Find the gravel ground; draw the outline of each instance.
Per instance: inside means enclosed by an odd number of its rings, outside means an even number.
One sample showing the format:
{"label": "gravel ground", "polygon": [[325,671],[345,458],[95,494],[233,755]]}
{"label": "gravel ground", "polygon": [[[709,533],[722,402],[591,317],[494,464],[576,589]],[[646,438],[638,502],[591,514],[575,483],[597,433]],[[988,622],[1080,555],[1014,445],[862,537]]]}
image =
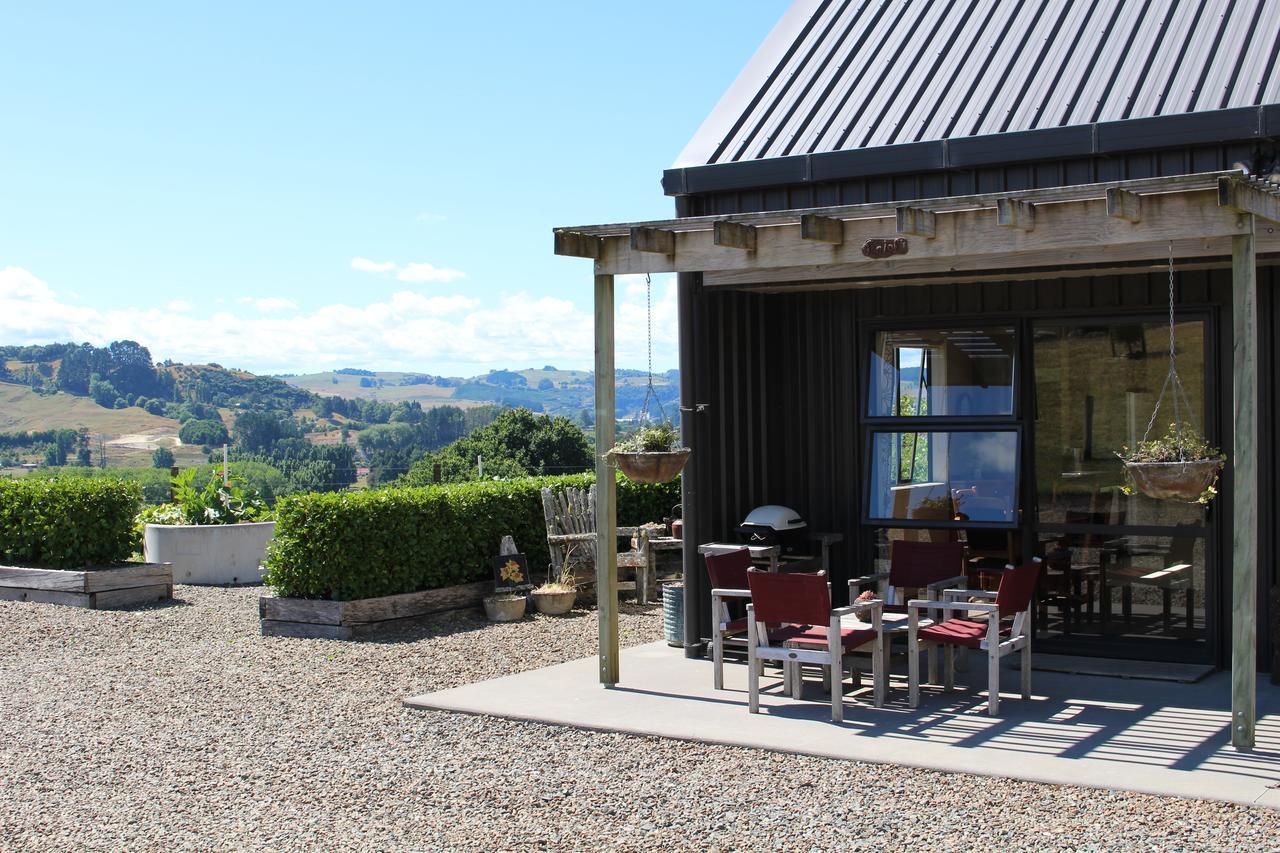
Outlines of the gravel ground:
{"label": "gravel ground", "polygon": [[[115,613],[0,601],[0,850],[365,849],[477,850],[536,849],[872,850],[916,842],[935,848],[1264,850],[1280,848],[1280,813],[1219,804],[1023,783],[600,733],[401,708],[401,697],[593,654],[596,622],[591,611],[489,627],[478,615],[456,614],[424,621],[357,643],[258,637],[255,589],[177,587],[177,604]],[[653,641],[661,635],[658,609],[624,606],[620,624],[624,645]]]}

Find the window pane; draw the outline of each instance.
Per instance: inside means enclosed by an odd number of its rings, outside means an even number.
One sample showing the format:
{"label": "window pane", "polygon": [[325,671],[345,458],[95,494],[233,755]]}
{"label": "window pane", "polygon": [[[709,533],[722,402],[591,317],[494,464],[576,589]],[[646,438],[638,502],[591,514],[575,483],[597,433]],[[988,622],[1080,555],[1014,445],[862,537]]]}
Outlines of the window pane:
{"label": "window pane", "polygon": [[960,431],[912,432],[885,431],[873,433],[872,441],[870,517],[876,519],[904,519],[945,522],[970,521],[1013,523],[1017,520],[1017,487],[1018,433],[1011,431]]}
{"label": "window pane", "polygon": [[1014,354],[1017,348],[1013,327],[958,330],[887,331],[878,333],[871,363],[869,415],[880,417],[951,417],[1012,415],[1013,408]]}
{"label": "window pane", "polygon": [[[1168,324],[1136,321],[1092,325],[1036,324],[1033,341],[1036,397],[1036,479],[1040,523],[1171,525],[1204,523],[1204,509],[1198,505],[1122,493],[1126,480],[1122,464],[1116,455],[1124,446],[1133,447],[1143,437],[1168,371]],[[1183,420],[1204,426],[1204,322],[1196,320],[1176,324],[1178,371],[1191,408],[1189,417],[1183,405]],[[1167,392],[1150,437],[1162,436],[1174,419],[1171,397]]]}
{"label": "window pane", "polygon": [[1170,644],[1203,644],[1207,635],[1205,619],[1206,584],[1205,541],[1189,534],[1164,537],[1128,536],[1101,532],[1084,534],[1041,534],[1039,554],[1043,555],[1036,637],[1048,640],[1090,638],[1155,640]]}

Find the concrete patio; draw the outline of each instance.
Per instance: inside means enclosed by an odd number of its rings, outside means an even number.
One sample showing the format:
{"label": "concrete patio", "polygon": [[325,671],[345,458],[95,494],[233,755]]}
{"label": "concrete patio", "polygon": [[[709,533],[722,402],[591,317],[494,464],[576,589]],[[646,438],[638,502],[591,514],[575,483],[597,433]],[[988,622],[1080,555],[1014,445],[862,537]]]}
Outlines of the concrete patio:
{"label": "concrete patio", "polygon": [[715,743],[826,757],[1182,797],[1204,798],[1280,809],[1280,690],[1260,679],[1256,751],[1241,753],[1229,746],[1230,673],[1217,673],[1195,684],[1035,672],[1031,701],[1017,698],[1015,672],[1004,672],[1000,718],[988,718],[980,685],[985,681],[985,661],[976,658],[968,673],[959,673],[956,693],[925,688],[919,710],[907,708],[904,678],[895,675],[885,709],[870,707],[869,687],[846,697],[845,723],[833,725],[820,683],[809,681],[804,702],[783,698],[777,678],[766,675],[760,716],[747,713],[745,665],[726,664],[726,691],[713,691],[710,661],[685,658],[681,650],[654,643],[622,651],[620,685],[606,690],[597,683],[597,659],[590,658],[405,699],[405,706],[479,714],[606,731]]}

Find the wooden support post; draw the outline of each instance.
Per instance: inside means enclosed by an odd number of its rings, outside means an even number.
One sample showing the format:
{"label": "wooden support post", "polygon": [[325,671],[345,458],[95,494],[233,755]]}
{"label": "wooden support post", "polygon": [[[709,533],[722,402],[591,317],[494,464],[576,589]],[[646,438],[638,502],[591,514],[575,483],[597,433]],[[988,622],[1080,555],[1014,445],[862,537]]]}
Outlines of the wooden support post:
{"label": "wooden support post", "polygon": [[815,214],[802,214],[801,219],[801,239],[840,245],[844,242],[844,222],[838,219]]}
{"label": "wooden support post", "polygon": [[1117,188],[1107,188],[1106,193],[1106,209],[1108,216],[1125,220],[1135,224],[1142,219],[1142,201],[1141,196],[1130,191]]}
{"label": "wooden support post", "polygon": [[616,482],[611,457],[604,455],[613,447],[615,440],[615,417],[614,276],[598,274],[595,278],[595,428],[596,476],[596,579],[599,643],[599,677],[602,684],[609,686],[616,685],[619,679],[619,635],[618,630]]}
{"label": "wooden support post", "polygon": [[998,199],[997,204],[997,225],[1014,228],[1029,232],[1035,229],[1035,207],[1032,203],[1017,199]]}
{"label": "wooden support post", "polygon": [[1245,214],[1250,225],[1249,233],[1232,237],[1233,351],[1233,401],[1232,496],[1233,500],[1232,565],[1231,680],[1232,702],[1232,745],[1238,749],[1253,750],[1255,743],[1256,703],[1256,611],[1258,519],[1257,488],[1257,336],[1256,317],[1257,295],[1255,242],[1252,215]]}
{"label": "wooden support post", "polygon": [[913,207],[897,207],[896,212],[896,229],[899,234],[925,237],[932,240],[936,235],[936,213],[932,211]]}
{"label": "wooden support post", "polygon": [[556,255],[597,259],[600,257],[602,238],[571,231],[554,231],[554,251]]}
{"label": "wooden support post", "polygon": [[713,245],[736,248],[751,252],[756,251],[756,227],[728,221],[716,221],[713,227]]}
{"label": "wooden support post", "polygon": [[662,254],[670,256],[675,255],[675,235],[673,231],[643,226],[635,226],[630,229],[630,246],[635,251]]}

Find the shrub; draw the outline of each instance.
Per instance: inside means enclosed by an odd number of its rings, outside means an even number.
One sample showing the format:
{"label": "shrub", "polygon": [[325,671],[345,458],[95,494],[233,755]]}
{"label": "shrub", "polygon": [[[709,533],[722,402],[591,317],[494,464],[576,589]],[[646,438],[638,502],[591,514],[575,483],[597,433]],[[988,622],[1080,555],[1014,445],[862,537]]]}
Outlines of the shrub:
{"label": "shrub", "polygon": [[[451,484],[420,488],[389,488],[372,491],[301,495],[284,498],[276,505],[276,536],[268,554],[266,582],[282,597],[348,600],[413,592],[491,578],[490,558],[497,553],[501,537],[510,533],[527,556],[533,573],[545,572],[549,562],[541,497],[541,487],[588,486],[594,478],[590,474]],[[645,485],[618,479],[618,524],[633,525],[661,519],[679,500],[679,484]]]}
{"label": "shrub", "polygon": [[179,438],[184,444],[195,445],[221,445],[228,442],[229,438],[227,430],[224,424],[219,420],[190,419],[183,424],[179,432]]}
{"label": "shrub", "polygon": [[134,518],[141,504],[142,492],[138,484],[116,480],[83,478],[47,479],[25,477],[0,480],[0,563],[66,570],[117,564],[129,557],[135,550]]}
{"label": "shrub", "polygon": [[187,524],[202,525],[232,524],[257,521],[265,516],[267,508],[258,491],[248,484],[244,478],[238,475],[229,476],[225,486],[218,470],[190,469],[179,474],[174,480],[175,502],[185,515]]}
{"label": "shrub", "polygon": [[27,479],[52,480],[110,480],[136,483],[141,487],[144,500],[149,503],[157,503],[169,500],[170,490],[170,477],[167,470],[154,468],[101,468],[76,467],[72,468],[47,468],[34,471],[27,475]]}

